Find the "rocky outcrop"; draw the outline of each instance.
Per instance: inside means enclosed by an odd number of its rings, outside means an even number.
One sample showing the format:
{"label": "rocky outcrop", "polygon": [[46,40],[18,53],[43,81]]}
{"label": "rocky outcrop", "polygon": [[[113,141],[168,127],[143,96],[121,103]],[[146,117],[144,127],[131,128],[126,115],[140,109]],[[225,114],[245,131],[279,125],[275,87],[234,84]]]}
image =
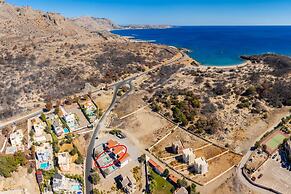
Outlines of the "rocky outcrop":
{"label": "rocky outcrop", "polygon": [[243,56],[241,56],[242,59],[251,61],[253,63],[262,63],[266,64],[271,68],[273,69],[273,73],[278,76],[283,76],[287,75],[291,73],[291,58],[287,56],[280,55],[274,54],[263,54],[261,55]]}

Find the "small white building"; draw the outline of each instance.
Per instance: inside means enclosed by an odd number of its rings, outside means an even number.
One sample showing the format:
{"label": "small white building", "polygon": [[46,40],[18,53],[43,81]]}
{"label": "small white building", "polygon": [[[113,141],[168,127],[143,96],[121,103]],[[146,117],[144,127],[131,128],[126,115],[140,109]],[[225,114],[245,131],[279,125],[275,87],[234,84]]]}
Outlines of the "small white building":
{"label": "small white building", "polygon": [[180,140],[178,141],[176,141],[172,143],[172,151],[174,154],[178,154],[183,148],[183,146]]}
{"label": "small white building", "polygon": [[199,174],[204,174],[208,172],[208,164],[206,160],[204,159],[206,158],[200,157],[198,159],[197,157],[194,161],[193,168],[194,166],[194,171]]}
{"label": "small white building", "polygon": [[184,187],[182,187],[174,191],[174,194],[188,194],[188,192],[186,188]]}
{"label": "small white building", "polygon": [[190,165],[194,163],[195,157],[195,156],[194,152],[192,148],[186,148],[188,149],[183,149],[182,154],[183,158],[183,162],[184,162]]}
{"label": "small white building", "polygon": [[9,138],[11,145],[17,147],[22,147],[23,145],[22,141],[24,136],[23,135],[22,130],[20,129],[16,131],[11,134]]}
{"label": "small white building", "polygon": [[58,164],[62,172],[63,171],[69,171],[70,169],[70,156],[68,152],[64,152],[62,153],[58,153]]}

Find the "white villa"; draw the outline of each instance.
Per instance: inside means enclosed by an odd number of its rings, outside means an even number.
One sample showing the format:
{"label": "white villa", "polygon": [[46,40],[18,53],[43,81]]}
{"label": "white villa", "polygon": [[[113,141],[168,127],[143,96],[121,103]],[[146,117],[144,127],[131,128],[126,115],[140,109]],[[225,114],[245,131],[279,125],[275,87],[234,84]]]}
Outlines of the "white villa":
{"label": "white villa", "polygon": [[39,143],[43,143],[47,141],[46,136],[45,138],[45,133],[44,131],[46,127],[46,125],[40,118],[36,117],[36,118],[31,119],[31,124],[32,122],[33,129],[35,133],[35,141]]}
{"label": "white villa", "polygon": [[22,141],[24,136],[23,137],[23,133],[21,129],[20,129],[16,131],[10,135],[9,139],[12,146],[17,147],[21,147],[21,149],[23,145]]}
{"label": "white villa", "polygon": [[194,161],[194,166],[193,164],[194,170],[195,172],[200,174],[204,174],[208,172],[208,164],[206,160],[204,159],[206,158],[200,157],[198,159],[197,157]]}
{"label": "white villa", "polygon": [[36,163],[37,169],[48,170],[52,169],[54,165],[53,160],[53,150],[51,144],[47,143],[45,143],[41,145],[36,147]]}
{"label": "white villa", "polygon": [[20,129],[14,132],[9,136],[9,140],[11,144],[11,146],[7,147],[6,150],[6,154],[12,154],[16,152],[24,149],[23,143],[22,143],[24,135],[23,137],[22,129],[21,131]]}
{"label": "white villa", "polygon": [[57,136],[61,136],[64,132],[64,129],[63,129],[61,121],[60,122],[59,118],[55,118],[52,123],[52,125],[53,129]]}
{"label": "white villa", "polygon": [[186,148],[188,149],[183,149],[182,152],[183,161],[189,165],[193,164],[195,159],[195,155],[193,149],[191,148]]}
{"label": "white villa", "polygon": [[68,152],[64,152],[62,153],[58,153],[58,163],[61,170],[62,171],[69,171],[70,167],[70,156]]}
{"label": "white villa", "polygon": [[52,186],[53,188],[53,192],[56,193],[71,193],[82,194],[82,186],[77,180],[71,179],[68,178],[58,173],[54,175],[53,180]]}
{"label": "white villa", "polygon": [[61,115],[62,117],[65,121],[71,131],[74,131],[78,129],[79,125],[77,118],[77,116],[73,113],[67,113],[65,109],[61,106],[60,107]]}

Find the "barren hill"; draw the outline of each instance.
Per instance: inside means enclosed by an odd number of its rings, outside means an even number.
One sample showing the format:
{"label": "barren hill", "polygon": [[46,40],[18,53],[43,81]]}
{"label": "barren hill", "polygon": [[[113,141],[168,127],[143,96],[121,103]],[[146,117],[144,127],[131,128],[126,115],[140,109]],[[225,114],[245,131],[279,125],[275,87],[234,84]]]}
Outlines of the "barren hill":
{"label": "barren hill", "polygon": [[115,24],[110,20],[105,18],[84,17],[81,17],[79,18],[72,19],[72,20],[75,24],[84,28],[88,30],[89,31],[95,32],[98,31],[106,31],[116,29],[122,28],[119,25]]}
{"label": "barren hill", "polygon": [[58,14],[54,13],[48,13],[35,10],[29,7],[16,7],[6,3],[0,3],[0,115],[0,119],[6,118],[18,113],[37,107],[48,99],[57,99],[74,94],[84,88],[85,83],[90,83],[96,86],[102,83],[111,83],[121,78],[153,66],[165,59],[173,56],[177,50],[165,46],[146,43],[135,43],[107,32],[103,32],[93,33]]}

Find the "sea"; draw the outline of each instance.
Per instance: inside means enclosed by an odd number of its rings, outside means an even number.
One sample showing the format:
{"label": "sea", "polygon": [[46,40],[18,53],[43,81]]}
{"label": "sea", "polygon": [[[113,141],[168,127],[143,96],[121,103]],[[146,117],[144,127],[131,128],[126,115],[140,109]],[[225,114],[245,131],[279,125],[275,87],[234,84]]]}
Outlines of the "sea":
{"label": "sea", "polygon": [[269,53],[273,53],[291,56],[291,26],[179,26],[165,29],[141,29],[119,30],[114,30],[113,33],[123,36],[131,37],[135,39],[173,46],[190,50],[189,55],[203,65],[214,66],[224,66],[241,64],[244,61],[240,59],[240,55],[251,55]]}

